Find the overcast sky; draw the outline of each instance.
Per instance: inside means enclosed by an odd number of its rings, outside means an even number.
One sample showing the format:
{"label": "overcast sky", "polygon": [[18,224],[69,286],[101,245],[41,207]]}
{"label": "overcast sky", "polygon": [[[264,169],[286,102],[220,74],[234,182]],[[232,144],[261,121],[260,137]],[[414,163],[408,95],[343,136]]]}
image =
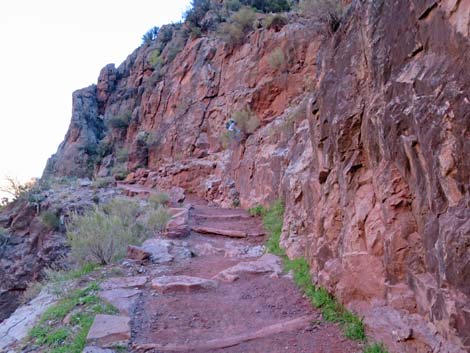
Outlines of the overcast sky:
{"label": "overcast sky", "polygon": [[100,69],[108,63],[120,64],[141,42],[141,36],[152,26],[179,21],[183,12],[188,8],[190,0],[136,0],[132,1],[114,0],[86,0],[74,1],[52,0],[1,0],[0,8],[0,181],[6,174],[18,177],[24,180],[41,175],[47,159],[55,151],[65,135],[71,117],[72,91],[96,82]]}

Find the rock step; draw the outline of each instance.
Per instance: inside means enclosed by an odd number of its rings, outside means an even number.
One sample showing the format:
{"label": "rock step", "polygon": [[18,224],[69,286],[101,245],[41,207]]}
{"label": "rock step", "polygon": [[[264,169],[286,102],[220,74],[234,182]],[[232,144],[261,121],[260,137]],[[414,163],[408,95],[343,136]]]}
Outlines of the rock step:
{"label": "rock step", "polygon": [[195,214],[193,215],[196,220],[201,220],[222,221],[234,221],[250,219],[251,217],[250,215],[246,214]]}
{"label": "rock step", "polygon": [[245,342],[258,339],[285,332],[293,331],[298,329],[307,328],[312,322],[314,318],[311,316],[304,316],[299,318],[270,325],[253,332],[236,335],[229,337],[215,339],[204,342],[197,342],[190,344],[169,344],[165,345],[156,343],[133,345],[136,352],[144,352],[152,349],[163,352],[170,352],[203,351],[226,348],[238,345]]}
{"label": "rock step", "polygon": [[180,292],[182,291],[188,293],[199,290],[204,289],[212,289],[216,288],[218,284],[217,281],[197,277],[187,276],[179,275],[181,276],[164,276],[156,278],[152,281],[152,287],[156,290],[162,293],[175,292]]}
{"label": "rock step", "polygon": [[130,322],[130,318],[127,316],[120,316],[97,314],[87,336],[87,341],[101,347],[106,347],[104,348],[120,345],[127,345],[131,337]]}
{"label": "rock step", "polygon": [[246,238],[249,234],[245,231],[238,230],[234,230],[219,228],[207,226],[192,226],[192,231],[203,234],[207,234],[218,235],[236,238]]}
{"label": "rock step", "polygon": [[142,287],[146,284],[148,280],[148,276],[133,276],[131,277],[117,277],[111,278],[101,283],[100,288],[103,290],[110,290],[124,288],[138,288]]}

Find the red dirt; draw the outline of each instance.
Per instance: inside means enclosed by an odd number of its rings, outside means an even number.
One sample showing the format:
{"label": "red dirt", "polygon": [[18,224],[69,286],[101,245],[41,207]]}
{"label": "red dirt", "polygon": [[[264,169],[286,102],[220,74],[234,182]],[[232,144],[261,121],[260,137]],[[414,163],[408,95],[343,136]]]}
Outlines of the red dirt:
{"label": "red dirt", "polygon": [[[307,353],[315,352],[348,353],[359,351],[359,345],[344,338],[340,328],[334,324],[322,322],[320,313],[312,308],[308,300],[302,296],[291,279],[285,276],[273,278],[266,274],[244,275],[233,283],[219,282],[218,288],[197,291],[192,293],[179,293],[159,294],[150,288],[146,288],[135,309],[132,319],[132,346],[135,352],[165,352],[169,351],[186,352],[274,353],[278,352]],[[172,264],[166,275],[185,275],[211,278],[220,272],[240,262],[253,259],[226,257],[223,253],[195,257],[183,262]],[[246,230],[261,227],[259,219],[247,218],[245,212],[238,210],[225,210],[196,205],[191,214],[191,223],[196,224],[211,224],[212,220],[203,218],[204,215],[230,216],[236,214],[240,216],[235,219],[220,221],[227,227],[235,227]],[[263,237],[235,240],[223,237],[198,235],[193,233],[187,240],[190,245],[205,242],[221,248],[228,242],[242,246],[252,246],[264,242]]]}

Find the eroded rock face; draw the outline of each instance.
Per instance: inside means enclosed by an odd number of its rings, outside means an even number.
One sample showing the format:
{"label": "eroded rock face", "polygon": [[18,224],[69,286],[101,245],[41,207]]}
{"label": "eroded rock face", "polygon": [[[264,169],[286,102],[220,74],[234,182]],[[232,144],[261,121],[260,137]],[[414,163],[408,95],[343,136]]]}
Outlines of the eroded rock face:
{"label": "eroded rock face", "polygon": [[[212,36],[189,41],[162,75],[152,68],[147,59],[155,48],[144,46],[135,51],[118,69],[108,65],[101,73],[98,88],[88,88],[82,101],[75,99],[71,130],[46,170],[58,175],[80,174],[84,171],[79,146],[99,138],[99,115],[107,116],[130,112],[133,118],[125,131],[109,131],[106,137],[113,145],[113,154],[93,169],[105,175],[118,146],[129,149],[127,167],[138,170],[127,178],[127,182],[166,189],[177,186],[223,205],[241,204],[245,208],[260,203],[267,204],[282,196],[286,206],[282,243],[291,257],[306,256],[310,262],[315,280],[338,296],[343,303],[366,316],[371,332],[397,352],[456,351],[470,348],[470,252],[469,193],[470,161],[465,154],[470,148],[470,86],[469,1],[401,1],[369,0],[352,2],[342,26],[332,37],[323,37],[317,31],[318,26],[310,20],[291,16],[288,24],[278,31],[259,29],[249,35],[244,45],[232,50]],[[224,141],[225,123],[235,111],[250,107],[260,121],[260,127],[245,139]],[[275,68],[268,58],[277,47],[285,52],[285,65]],[[380,319],[382,328],[392,321],[394,330],[374,329],[373,323]],[[141,149],[142,131],[152,136],[151,143]],[[77,118],[83,128],[77,129]]]}

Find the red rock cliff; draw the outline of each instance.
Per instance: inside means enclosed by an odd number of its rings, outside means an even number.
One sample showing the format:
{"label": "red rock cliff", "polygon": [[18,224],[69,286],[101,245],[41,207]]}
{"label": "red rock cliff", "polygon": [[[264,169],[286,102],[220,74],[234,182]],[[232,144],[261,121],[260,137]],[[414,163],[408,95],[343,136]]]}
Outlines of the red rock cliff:
{"label": "red rock cliff", "polygon": [[[291,15],[287,26],[268,30],[259,28],[250,34],[243,45],[234,49],[212,36],[191,40],[164,71],[154,69],[149,62],[155,47],[149,44],[136,50],[118,69],[109,64],[102,71],[97,85],[75,93],[72,123],[65,140],[46,168],[46,175],[108,175],[117,161],[117,148],[128,149],[126,166],[132,172],[127,181],[163,188],[176,185],[225,205],[235,202],[247,207],[283,198],[286,205],[282,243],[292,257],[304,255],[309,259],[315,279],[340,298],[343,303],[363,315],[372,333],[387,343],[395,352],[458,352],[470,349],[470,162],[465,153],[470,150],[470,0],[424,0],[398,1],[353,1],[338,32],[325,38],[311,20]],[[248,107],[255,113],[261,123],[257,130],[241,141],[224,141],[225,123],[234,113]],[[93,165],[90,150],[104,135],[114,151]],[[129,128],[104,130],[102,121],[121,114],[131,114]],[[273,65],[271,57],[280,48],[284,57],[280,65]]]}

